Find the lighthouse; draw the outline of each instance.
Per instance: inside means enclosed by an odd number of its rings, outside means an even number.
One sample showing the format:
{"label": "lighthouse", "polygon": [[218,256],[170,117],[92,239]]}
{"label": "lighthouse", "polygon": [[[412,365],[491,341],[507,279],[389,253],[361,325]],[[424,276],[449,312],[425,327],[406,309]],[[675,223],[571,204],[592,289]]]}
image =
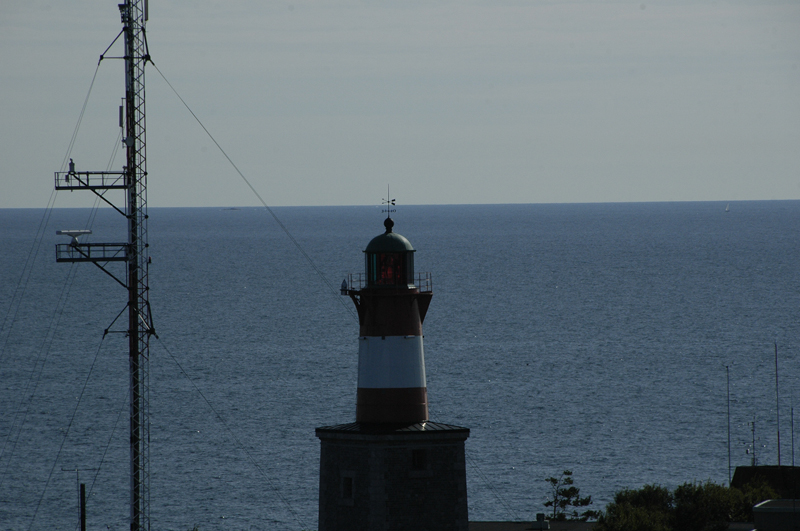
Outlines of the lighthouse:
{"label": "lighthouse", "polygon": [[415,250],[407,238],[393,231],[395,221],[388,216],[384,221],[384,232],[373,238],[364,249],[365,272],[351,275],[342,283],[341,294],[351,298],[357,310],[359,320],[357,381],[355,422],[316,428],[316,434],[320,441],[319,531],[350,530],[390,531],[403,529],[468,531],[465,455],[465,444],[470,429],[431,421],[429,415],[422,327],[433,295],[431,275],[414,271]]}
{"label": "lighthouse", "polygon": [[357,308],[360,323],[356,423],[413,423],[428,421],[428,409],[423,344],[422,325],[432,297],[430,275],[414,275],[414,250],[410,242],[403,236],[393,232],[394,221],[388,216],[384,222],[385,232],[371,240],[365,250],[365,274],[357,276],[357,285],[346,290]]}

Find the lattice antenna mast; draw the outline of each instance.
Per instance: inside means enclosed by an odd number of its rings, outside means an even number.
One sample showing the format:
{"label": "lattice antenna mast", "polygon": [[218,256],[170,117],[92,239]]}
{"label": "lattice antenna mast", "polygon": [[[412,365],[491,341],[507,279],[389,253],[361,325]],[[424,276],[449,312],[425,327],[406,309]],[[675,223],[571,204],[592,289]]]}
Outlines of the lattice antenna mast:
{"label": "lattice antenna mast", "polygon": [[[123,27],[125,76],[124,135],[123,141],[126,151],[126,165],[121,172],[76,171],[74,162],[70,160],[69,171],[55,173],[56,189],[90,190],[126,217],[128,228],[128,241],[124,243],[80,243],[77,238],[91,231],[57,231],[72,238],[71,243],[56,245],[56,258],[58,262],[92,262],[126,288],[128,293],[128,326],[126,332],[129,344],[130,400],[130,531],[150,531],[149,470],[149,338],[155,334],[149,305],[147,223],[145,113],[145,66],[149,58],[145,36],[146,0],[126,0],[119,7]],[[105,191],[114,189],[125,191],[125,207],[121,209],[104,197]],[[125,281],[121,280],[106,267],[114,261],[126,262]]]}

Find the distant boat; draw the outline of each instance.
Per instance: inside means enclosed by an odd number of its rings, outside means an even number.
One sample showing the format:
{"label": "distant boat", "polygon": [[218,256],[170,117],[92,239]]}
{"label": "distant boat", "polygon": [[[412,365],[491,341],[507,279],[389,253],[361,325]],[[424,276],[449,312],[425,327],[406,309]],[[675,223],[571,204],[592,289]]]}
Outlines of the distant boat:
{"label": "distant boat", "polygon": [[730,208],[729,210],[729,206],[731,205],[727,204],[725,210],[725,212],[729,212]]}

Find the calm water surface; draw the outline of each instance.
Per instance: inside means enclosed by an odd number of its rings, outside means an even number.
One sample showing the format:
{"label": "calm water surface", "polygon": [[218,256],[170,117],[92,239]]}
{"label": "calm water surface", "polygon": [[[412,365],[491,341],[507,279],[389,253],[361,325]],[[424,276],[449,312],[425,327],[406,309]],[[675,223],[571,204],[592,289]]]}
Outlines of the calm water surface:
{"label": "calm water surface", "polygon": [[[730,365],[732,465],[749,464],[754,419],[758,463],[777,464],[774,341],[779,345],[782,464],[792,462],[791,406],[798,391],[800,332],[800,202],[745,202],[721,203],[447,206],[398,206],[395,229],[416,247],[416,268],[433,274],[434,298],[425,322],[426,363],[432,419],[472,428],[467,445],[470,520],[523,520],[543,511],[547,477],[571,468],[577,485],[602,509],[620,488],[656,483],[671,487],[691,480],[728,482],[728,462],[725,365]],[[153,529],[311,529],[316,528],[319,444],[313,428],[354,420],[358,327],[348,299],[334,294],[268,214],[260,208],[237,209],[150,209],[151,300],[158,339],[151,342],[151,496]],[[78,526],[77,482],[87,483],[90,529],[126,529],[128,506],[127,347],[123,333],[102,334],[126,304],[125,290],[91,264],[55,264],[55,229],[86,227],[90,210],[63,210],[0,210],[0,529],[65,529]],[[365,244],[383,230],[381,209],[372,207],[275,208],[278,216],[335,289],[348,273],[362,271]],[[94,241],[124,241],[124,222],[104,209],[92,224]]]}

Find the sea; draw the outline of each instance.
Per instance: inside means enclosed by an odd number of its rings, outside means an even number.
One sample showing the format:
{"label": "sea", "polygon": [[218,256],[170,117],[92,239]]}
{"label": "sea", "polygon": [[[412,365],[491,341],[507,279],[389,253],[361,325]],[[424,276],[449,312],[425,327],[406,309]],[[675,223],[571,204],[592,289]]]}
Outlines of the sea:
{"label": "sea", "polygon": [[[550,495],[547,479],[571,470],[575,486],[601,511],[621,489],[656,484],[672,488],[687,482],[727,483],[736,465],[794,463],[794,404],[800,397],[800,201],[396,206],[394,230],[414,245],[416,270],[433,275],[433,299],[423,326],[431,420],[471,429],[466,445],[469,518],[474,521],[535,519]],[[150,208],[148,221],[150,301],[156,335],[150,342],[150,509],[152,530],[316,530],[320,447],[314,428],[354,421],[359,330],[351,300],[338,292],[347,274],[363,272],[366,243],[383,232],[385,213],[379,205],[344,207],[216,208]],[[92,264],[55,263],[54,244],[69,242],[55,230],[91,228],[90,242],[125,242],[126,221],[115,210],[107,209],[2,209],[0,220],[0,530],[79,529],[79,484],[86,484],[88,529],[127,530],[129,513],[128,354],[124,333],[127,292],[113,277]],[[124,281],[123,268],[112,262],[108,271]]]}

